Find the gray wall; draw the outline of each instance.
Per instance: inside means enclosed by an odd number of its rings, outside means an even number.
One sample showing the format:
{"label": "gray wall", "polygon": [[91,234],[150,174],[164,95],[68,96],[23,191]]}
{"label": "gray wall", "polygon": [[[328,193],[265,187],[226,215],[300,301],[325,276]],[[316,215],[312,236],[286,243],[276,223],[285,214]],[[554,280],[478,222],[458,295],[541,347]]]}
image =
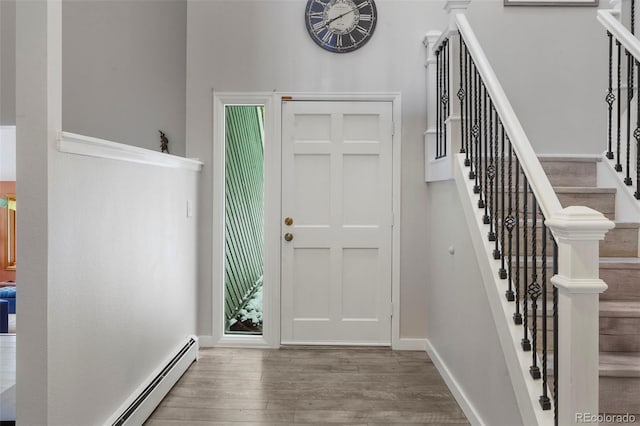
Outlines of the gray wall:
{"label": "gray wall", "polygon": [[199,257],[200,263],[199,332],[204,335],[212,334],[212,272],[210,267],[212,252],[212,146],[212,90],[221,91],[362,92],[402,92],[402,210],[401,214],[402,230],[400,278],[401,337],[426,337],[426,268],[423,256],[427,249],[425,212],[422,206],[426,204],[426,186],[423,181],[423,133],[426,127],[425,73],[424,68],[425,51],[421,43],[427,29],[443,27],[442,3],[425,1],[378,1],[379,22],[373,38],[360,50],[343,55],[326,52],[313,43],[304,26],[304,1],[267,1],[259,0],[237,1],[205,1],[195,0],[188,3],[187,85],[187,155],[205,161],[201,191],[201,203],[204,209],[201,213]]}
{"label": "gray wall", "polygon": [[160,151],[159,128],[165,132],[170,141],[169,147],[172,154],[185,155],[185,98],[186,0],[140,1],[69,1],[63,3],[63,130]]}
{"label": "gray wall", "polygon": [[606,132],[606,105],[604,98],[606,93],[608,52],[606,32],[596,19],[596,7],[504,7],[502,1],[474,0],[470,5],[467,16],[490,61],[536,152],[543,153],[601,154],[605,150]]}
{"label": "gray wall", "polygon": [[2,0],[0,3],[0,125],[15,125],[15,30],[15,0]]}
{"label": "gray wall", "polygon": [[[497,426],[514,426],[522,424],[503,353],[482,280],[457,189],[453,181],[429,184],[428,213],[429,219],[429,249],[424,259],[429,265],[427,324],[428,339],[443,360],[454,379],[486,425]],[[454,256],[449,253],[449,247],[456,249]]]}

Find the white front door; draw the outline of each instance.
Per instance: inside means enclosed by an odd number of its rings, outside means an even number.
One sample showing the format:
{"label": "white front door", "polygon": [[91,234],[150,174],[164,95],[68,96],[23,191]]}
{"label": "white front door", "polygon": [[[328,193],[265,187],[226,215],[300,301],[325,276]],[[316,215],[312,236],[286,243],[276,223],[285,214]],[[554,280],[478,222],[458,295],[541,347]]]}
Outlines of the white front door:
{"label": "white front door", "polygon": [[[282,101],[282,236],[281,339],[283,344],[336,344],[391,345],[391,266],[393,213],[392,208],[392,102]],[[286,225],[285,218],[291,218],[292,224]]]}

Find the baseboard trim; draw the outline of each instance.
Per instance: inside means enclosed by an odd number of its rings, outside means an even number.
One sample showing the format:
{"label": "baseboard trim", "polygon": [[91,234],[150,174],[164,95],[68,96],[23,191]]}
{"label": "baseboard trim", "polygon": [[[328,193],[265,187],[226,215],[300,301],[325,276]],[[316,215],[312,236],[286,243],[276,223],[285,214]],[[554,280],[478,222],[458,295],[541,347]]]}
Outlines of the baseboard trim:
{"label": "baseboard trim", "polygon": [[[427,339],[421,338],[401,338],[391,346],[393,350],[420,351],[426,351],[427,345]],[[212,336],[206,335],[200,335],[198,338],[199,348],[226,347],[249,347],[246,343],[233,344],[237,342],[224,341],[222,344],[217,343]],[[345,345],[345,343],[325,343],[304,343],[305,345],[309,344],[310,345]],[[389,346],[389,344],[372,343],[367,345],[374,346]],[[254,347],[274,347],[265,344],[261,344]],[[282,342],[282,344],[291,344],[287,342]],[[302,343],[297,342],[298,345]]]}
{"label": "baseboard trim", "polygon": [[426,351],[435,366],[443,378],[449,389],[460,406],[470,423],[475,426],[485,426],[486,424],[482,419],[469,399],[449,369],[444,361],[428,339],[425,339]]}
{"label": "baseboard trim", "polygon": [[209,335],[199,335],[198,338],[199,347],[202,348],[209,348],[214,347],[214,340],[213,336]]}
{"label": "baseboard trim", "polygon": [[392,349],[395,350],[418,351],[426,351],[427,347],[427,339],[421,338],[401,338],[393,345]]}
{"label": "baseboard trim", "polygon": [[102,426],[121,426],[142,424],[149,416],[193,362],[197,360],[199,347],[197,336],[188,336],[186,340],[179,345],[137,388],[121,405]]}

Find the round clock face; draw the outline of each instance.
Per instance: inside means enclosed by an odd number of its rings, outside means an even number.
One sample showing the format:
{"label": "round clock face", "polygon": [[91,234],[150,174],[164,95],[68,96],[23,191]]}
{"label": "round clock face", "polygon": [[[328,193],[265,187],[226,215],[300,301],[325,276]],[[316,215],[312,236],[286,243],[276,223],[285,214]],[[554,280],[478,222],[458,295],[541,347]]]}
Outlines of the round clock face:
{"label": "round clock face", "polygon": [[321,47],[331,52],[342,53],[350,52],[364,45],[371,37],[375,29],[377,18],[377,12],[374,0],[308,0],[305,13],[305,21],[307,29],[312,39]]}

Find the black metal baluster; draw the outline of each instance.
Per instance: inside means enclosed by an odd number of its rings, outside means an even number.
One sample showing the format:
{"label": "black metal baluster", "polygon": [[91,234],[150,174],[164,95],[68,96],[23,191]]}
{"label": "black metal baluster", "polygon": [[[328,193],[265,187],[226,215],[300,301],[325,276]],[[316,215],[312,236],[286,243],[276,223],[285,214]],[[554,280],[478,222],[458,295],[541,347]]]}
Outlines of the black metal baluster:
{"label": "black metal baluster", "polygon": [[479,119],[479,106],[478,83],[478,73],[477,68],[474,63],[473,85],[474,89],[474,123],[472,131],[473,132],[474,140],[475,162],[472,161],[472,169],[469,174],[469,179],[475,179],[475,183],[473,189],[476,194],[480,192],[478,166],[479,168],[479,157],[480,145],[479,138],[480,134]]}
{"label": "black metal baluster", "polygon": [[635,35],[635,0],[631,0],[631,33]]}
{"label": "black metal baluster", "polygon": [[531,238],[532,242],[531,263],[531,281],[528,287],[528,292],[531,302],[531,322],[532,328],[531,332],[532,348],[532,364],[530,368],[530,374],[535,379],[540,379],[540,370],[537,364],[537,336],[538,332],[537,321],[537,300],[540,295],[540,285],[537,281],[537,221],[538,209],[535,194],[531,190],[532,234]]}
{"label": "black metal baluster", "polygon": [[[499,231],[499,213],[500,209],[499,200],[499,184],[500,170],[498,160],[502,161],[504,159],[499,159],[499,129],[500,121],[497,112],[494,107],[495,118],[494,125],[494,165],[495,169],[494,188],[493,187],[495,204],[492,214],[494,222],[494,228],[496,236],[493,256],[495,260],[499,260],[501,257],[501,253],[499,243],[499,238],[501,234]],[[499,276],[502,276],[499,268]]]}
{"label": "black metal baluster", "polygon": [[464,57],[465,65],[465,93],[466,131],[467,137],[465,162],[464,163],[467,167],[471,166],[471,158],[470,154],[471,144],[471,113],[470,109],[471,105],[471,91],[470,82],[469,59],[469,53],[466,44],[463,40],[463,42],[465,53]]}
{"label": "black metal baluster", "polygon": [[447,154],[447,126],[446,122],[449,117],[449,52],[449,48],[448,39],[445,39],[444,44],[444,56],[443,60],[444,64],[444,78],[443,97],[442,101],[443,107],[443,130],[444,136],[441,142],[443,144],[441,152],[444,158]]}
{"label": "black metal baluster", "polygon": [[479,194],[481,193],[481,162],[481,123],[481,89],[478,70],[476,66],[474,78],[476,89],[475,95],[476,99],[475,100],[476,105],[475,112],[476,124],[474,129],[476,133],[475,167],[475,178],[474,193]]}
{"label": "black metal baluster", "polygon": [[476,123],[475,122],[475,100],[476,96],[475,91],[474,77],[475,73],[475,65],[469,57],[469,53],[467,50],[467,58],[469,61],[467,74],[469,93],[467,105],[468,115],[469,147],[468,145],[468,163],[465,159],[465,163],[469,168],[469,173],[468,175],[469,179],[474,179],[475,175],[474,168],[475,164],[474,155],[475,142],[476,133],[474,132]]}
{"label": "black metal baluster", "polygon": [[[507,301],[514,301],[515,297],[513,289],[513,273],[512,264],[513,252],[512,248],[513,238],[513,229],[516,224],[516,220],[513,215],[513,190],[512,186],[513,164],[513,150],[511,145],[509,143],[508,168],[508,213],[507,217],[503,219],[503,224],[506,228],[508,233],[508,255],[507,259],[508,277],[508,288],[505,294]],[[504,128],[503,130],[503,143],[504,141]],[[504,250],[504,242],[503,244],[503,252]],[[518,305],[516,302],[516,309]]]}
{"label": "black metal baluster", "polygon": [[494,187],[494,182],[496,171],[493,154],[494,150],[493,126],[494,124],[493,115],[493,103],[489,98],[488,107],[489,118],[488,121],[488,142],[486,145],[488,152],[488,159],[486,167],[486,174],[487,180],[485,183],[485,200],[487,200],[485,207],[484,223],[490,225],[488,236],[488,241],[495,241],[496,237],[494,227],[494,223],[492,217],[495,213],[494,208],[494,195],[493,191]]}
{"label": "black metal baluster", "polygon": [[466,153],[465,136],[465,128],[464,103],[465,95],[463,74],[464,74],[463,47],[463,43],[462,38],[463,37],[459,36],[459,89],[457,93],[457,96],[460,102],[460,118],[461,138],[461,142],[460,153]]}
{"label": "black metal baluster", "polygon": [[543,410],[549,410],[551,407],[551,403],[549,398],[547,389],[548,385],[548,373],[547,356],[548,352],[547,329],[547,300],[548,296],[547,291],[547,238],[548,230],[543,216],[542,225],[542,249],[541,258],[542,264],[541,268],[542,276],[541,280],[542,282],[542,305],[541,309],[542,315],[542,382],[542,394],[539,399],[539,402]]}
{"label": "black metal baluster", "polygon": [[[640,93],[636,95],[637,106],[636,128],[634,132],[634,137],[636,141],[636,191],[634,195],[636,199],[640,199]],[[640,61],[636,60],[635,63],[638,72],[639,78],[640,81]]]}
{"label": "black metal baluster", "polygon": [[528,265],[528,196],[530,189],[526,175],[523,174],[523,222],[524,226],[523,245],[523,264],[524,262],[523,274],[524,278],[522,287],[523,291],[522,297],[523,303],[522,309],[523,317],[523,338],[521,341],[522,350],[526,351],[531,351],[531,345],[528,336],[529,331],[528,328],[528,313],[529,315],[527,292],[528,289],[526,283],[529,272]]}
{"label": "black metal baluster", "polygon": [[440,158],[440,153],[441,125],[441,104],[440,100],[441,98],[442,74],[441,65],[440,50],[440,46],[436,52],[436,71],[437,75],[436,80],[437,80],[436,89],[436,103],[437,101],[436,116],[437,125],[436,134],[436,159]]}
{"label": "black metal baluster", "polygon": [[613,137],[612,133],[613,131],[612,127],[613,115],[613,104],[616,98],[613,92],[612,83],[612,74],[613,52],[612,54],[613,37],[611,33],[607,32],[607,35],[609,39],[609,63],[608,86],[608,91],[605,99],[608,106],[608,151],[606,155],[608,159],[613,159],[614,155],[612,151],[612,141]]}
{"label": "black metal baluster", "polygon": [[481,124],[482,116],[482,89],[479,72],[477,67],[475,76],[476,82],[476,93],[477,97],[476,113],[477,131],[478,135],[476,139],[476,183],[472,190],[476,194],[480,194],[480,200],[478,200],[478,207],[483,206],[482,197],[482,157],[482,122]]}
{"label": "black metal baluster", "polygon": [[630,150],[631,132],[631,105],[632,101],[634,80],[633,77],[633,63],[631,54],[625,49],[627,61],[627,102],[626,143],[626,176],[623,182],[628,186],[632,186],[632,180],[630,176],[630,158],[631,154]]}
{"label": "black metal baluster", "polygon": [[487,92],[483,82],[480,79],[481,87],[481,104],[482,102],[481,110],[482,116],[481,120],[482,126],[481,144],[482,150],[481,149],[482,154],[480,160],[481,167],[478,171],[480,176],[480,185],[481,189],[480,194],[480,199],[478,203],[478,208],[484,208],[485,212],[483,218],[483,223],[488,224],[487,205],[487,158],[488,160],[487,151],[488,144],[487,135]]}
{"label": "black metal baluster", "polygon": [[[505,254],[507,251],[505,247],[505,233],[506,225],[505,223],[507,211],[505,201],[505,160],[506,162],[505,153],[505,132],[504,127],[500,121],[501,127],[501,159],[500,166],[501,170],[500,174],[501,182],[501,223],[500,242],[502,250],[501,261],[501,267],[499,271],[499,275],[501,279],[507,279],[507,272],[505,266]],[[513,298],[513,293],[511,289],[511,282],[508,282],[509,288],[506,294],[508,301],[509,299],[509,292],[510,290]]]}
{"label": "black metal baluster", "polygon": [[[554,425],[558,426],[558,368],[559,355],[558,346],[558,325],[559,321],[558,314],[558,291],[556,286],[554,285],[552,290],[553,306],[553,345],[554,349],[553,356],[554,369],[553,376],[553,382],[554,418]],[[553,240],[553,274],[558,275],[558,247],[555,238]]]}
{"label": "black metal baluster", "polygon": [[[514,187],[515,193],[515,225],[516,229],[515,254],[516,265],[515,270],[515,281],[514,285],[516,292],[515,294],[516,308],[513,318],[515,324],[519,325],[523,323],[522,316],[520,312],[521,295],[520,288],[521,288],[520,281],[520,247],[521,233],[520,229],[522,217],[520,210],[520,164],[519,159],[515,155],[515,183]],[[513,151],[512,146],[511,149]]]}
{"label": "black metal baluster", "polygon": [[621,135],[621,46],[620,42],[616,39],[617,51],[617,115],[617,133],[616,156],[616,161],[615,170],[619,172],[622,171],[622,166],[620,163]]}

